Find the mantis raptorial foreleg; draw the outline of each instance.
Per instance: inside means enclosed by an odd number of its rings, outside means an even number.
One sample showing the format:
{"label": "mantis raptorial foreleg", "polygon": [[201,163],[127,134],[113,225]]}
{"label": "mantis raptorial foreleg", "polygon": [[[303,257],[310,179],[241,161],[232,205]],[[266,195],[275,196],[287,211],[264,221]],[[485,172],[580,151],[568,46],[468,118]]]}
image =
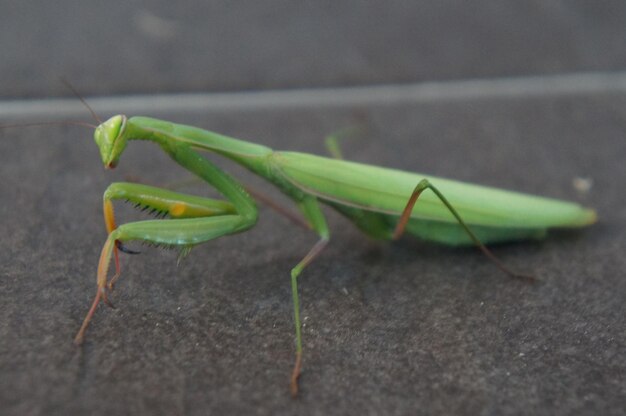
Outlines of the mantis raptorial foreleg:
{"label": "mantis raptorial foreleg", "polygon": [[183,249],[225,235],[241,231],[250,227],[241,215],[222,215],[224,216],[171,220],[149,220],[123,224],[110,233],[102,249],[97,274],[97,292],[94,302],[81,327],[75,339],[75,343],[81,343],[88,324],[100,299],[106,300],[106,294],[108,267],[112,257],[116,242],[141,241],[158,245],[175,246],[182,246]]}
{"label": "mantis raptorial foreleg", "polygon": [[[180,145],[170,155],[181,164],[217,188],[230,201],[222,201],[182,194],[149,186],[129,183],[115,183],[108,188],[104,196],[104,207],[105,223],[109,234],[102,250],[97,272],[97,292],[91,307],[75,339],[75,343],[81,343],[86,329],[101,299],[107,303],[106,291],[108,282],[110,287],[119,276],[119,263],[117,259],[118,245],[131,241],[140,241],[163,246],[179,246],[184,251],[195,245],[218,237],[243,231],[253,226],[257,218],[257,207],[241,185],[228,175],[187,147]],[[114,219],[112,203],[113,199],[125,199],[141,206],[150,208],[157,212],[166,213],[178,219],[137,221],[117,226]],[[108,268],[113,256],[116,261],[116,272],[111,281],[107,282]]]}
{"label": "mantis raptorial foreleg", "polygon": [[[237,212],[233,204],[227,201],[207,198],[184,194],[142,184],[121,182],[111,184],[104,193],[103,202],[104,221],[109,234],[117,228],[112,201],[121,200],[134,204],[136,208],[161,216],[180,219],[185,218],[195,218],[233,214]],[[116,272],[109,282],[107,287],[111,289],[120,275],[120,270],[118,250],[133,254],[137,253],[124,248],[118,239],[113,250]]]}

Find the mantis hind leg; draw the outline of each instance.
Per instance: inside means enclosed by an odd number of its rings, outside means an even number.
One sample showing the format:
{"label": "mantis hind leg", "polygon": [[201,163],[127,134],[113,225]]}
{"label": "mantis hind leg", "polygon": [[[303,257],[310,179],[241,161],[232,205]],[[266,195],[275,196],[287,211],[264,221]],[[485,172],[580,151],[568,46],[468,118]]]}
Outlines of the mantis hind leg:
{"label": "mantis hind leg", "polygon": [[455,218],[457,222],[483,254],[497,266],[501,270],[510,276],[532,282],[536,280],[533,276],[531,276],[514,272],[506,266],[485,246],[464,221],[460,215],[443,194],[425,178],[418,183],[410,197],[405,207],[395,228],[392,238],[397,239],[403,234],[405,230],[413,209],[419,197],[425,190],[430,189],[441,201]]}

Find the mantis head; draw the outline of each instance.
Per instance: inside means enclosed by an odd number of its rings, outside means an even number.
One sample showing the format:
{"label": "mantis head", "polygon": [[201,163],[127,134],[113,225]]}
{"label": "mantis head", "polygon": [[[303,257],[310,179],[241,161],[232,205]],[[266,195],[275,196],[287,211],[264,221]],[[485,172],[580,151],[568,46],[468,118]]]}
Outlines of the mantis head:
{"label": "mantis head", "polygon": [[127,142],[127,138],[125,135],[125,129],[127,121],[127,117],[123,115],[116,115],[96,127],[94,134],[95,141],[99,148],[102,160],[107,169],[115,168],[121,154],[125,149]]}

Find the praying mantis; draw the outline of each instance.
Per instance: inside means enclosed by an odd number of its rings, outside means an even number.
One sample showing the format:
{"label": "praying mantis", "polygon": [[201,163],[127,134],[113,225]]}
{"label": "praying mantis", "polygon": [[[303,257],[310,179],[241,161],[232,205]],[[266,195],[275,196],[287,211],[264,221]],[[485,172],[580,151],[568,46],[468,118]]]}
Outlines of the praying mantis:
{"label": "praying mantis", "polygon": [[[103,196],[104,220],[108,234],[102,249],[97,269],[97,290],[91,306],[75,338],[76,345],[83,342],[86,330],[100,302],[109,303],[107,295],[120,276],[119,251],[133,253],[125,244],[132,241],[179,248],[183,256],[194,246],[219,237],[246,231],[255,225],[259,213],[253,195],[240,182],[202,156],[199,151],[213,152],[241,165],[274,185],[295,203],[307,226],[318,235],[319,240],[290,272],[296,345],[295,362],[290,379],[290,393],[297,395],[303,356],[298,278],[302,272],[320,253],[329,241],[330,235],[322,205],[335,209],[367,235],[376,239],[393,240],[406,233],[428,241],[455,246],[475,245],[498,267],[509,275],[532,280],[532,278],[512,272],[497,259],[485,245],[495,243],[545,238],[548,229],[585,227],[597,221],[595,211],[574,203],[464,183],[436,177],[297,152],[275,151],[267,147],[194,127],[146,117],[115,115],[95,128],[94,136],[104,166],[109,169],[116,167],[129,141],[144,140],[154,142],[177,163],[216,189],[225,199],[204,198],[142,184],[122,182],[110,184]],[[112,201],[127,200],[138,207],[150,209],[168,218],[116,224]],[[113,261],[115,274],[109,278],[109,266]]]}

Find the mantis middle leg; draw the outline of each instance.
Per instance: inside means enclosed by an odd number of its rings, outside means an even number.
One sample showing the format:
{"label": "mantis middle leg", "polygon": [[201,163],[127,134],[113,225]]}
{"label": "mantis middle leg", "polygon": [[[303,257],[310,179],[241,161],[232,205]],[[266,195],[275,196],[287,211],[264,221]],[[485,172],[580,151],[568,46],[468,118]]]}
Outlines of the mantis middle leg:
{"label": "mantis middle leg", "polygon": [[294,319],[296,338],[296,359],[292,373],[290,385],[290,389],[292,396],[296,397],[298,390],[298,379],[301,373],[302,353],[302,342],[300,312],[300,305],[298,292],[297,279],[306,266],[312,262],[317,257],[327,244],[329,240],[329,233],[326,221],[316,198],[309,196],[305,196],[303,200],[299,202],[299,207],[313,229],[320,237],[317,243],[311,248],[307,254],[291,271],[291,277],[292,295],[294,311]]}

